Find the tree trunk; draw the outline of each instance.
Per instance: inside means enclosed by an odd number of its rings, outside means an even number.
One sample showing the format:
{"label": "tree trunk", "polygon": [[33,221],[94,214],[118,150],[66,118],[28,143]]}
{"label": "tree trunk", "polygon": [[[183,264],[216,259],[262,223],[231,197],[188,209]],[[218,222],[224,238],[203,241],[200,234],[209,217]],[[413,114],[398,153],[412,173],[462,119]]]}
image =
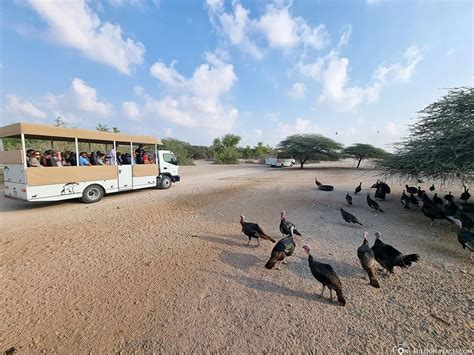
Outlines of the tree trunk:
{"label": "tree trunk", "polygon": [[306,163],[307,159],[302,159],[304,160],[300,160],[300,168],[303,169],[303,165]]}
{"label": "tree trunk", "polygon": [[356,168],[359,168],[361,162],[363,158],[360,158],[358,162],[358,164]]}

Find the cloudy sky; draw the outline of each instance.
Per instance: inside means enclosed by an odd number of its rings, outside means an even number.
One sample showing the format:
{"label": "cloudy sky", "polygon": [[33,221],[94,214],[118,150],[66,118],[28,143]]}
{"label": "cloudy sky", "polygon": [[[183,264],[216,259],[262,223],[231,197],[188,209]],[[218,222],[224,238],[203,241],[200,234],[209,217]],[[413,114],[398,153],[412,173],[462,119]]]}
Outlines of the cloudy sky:
{"label": "cloudy sky", "polygon": [[260,141],[274,146],[286,136],[297,133],[320,133],[346,144],[362,142],[385,148],[407,134],[406,127],[419,110],[446,93],[446,88],[473,85],[473,3],[468,0],[425,1],[343,0],[246,1],[240,0],[6,0],[1,2],[0,83],[2,125],[22,120],[50,124],[59,115],[72,127],[93,128],[99,123],[120,127],[122,132],[179,138],[194,144],[210,144],[213,138],[230,132],[242,136],[242,145],[252,145]]}

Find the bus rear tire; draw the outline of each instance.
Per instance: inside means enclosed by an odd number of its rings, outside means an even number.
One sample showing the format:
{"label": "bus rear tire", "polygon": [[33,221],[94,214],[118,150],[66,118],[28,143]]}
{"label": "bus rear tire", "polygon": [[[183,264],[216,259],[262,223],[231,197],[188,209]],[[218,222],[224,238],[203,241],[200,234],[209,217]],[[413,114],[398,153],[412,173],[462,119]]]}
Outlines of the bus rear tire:
{"label": "bus rear tire", "polygon": [[161,177],[160,188],[163,189],[169,189],[171,186],[172,182],[170,177],[166,175],[165,175]]}
{"label": "bus rear tire", "polygon": [[95,185],[90,185],[85,188],[83,192],[81,200],[85,203],[88,204],[98,202],[102,199],[105,194],[104,189],[99,185],[93,184]]}

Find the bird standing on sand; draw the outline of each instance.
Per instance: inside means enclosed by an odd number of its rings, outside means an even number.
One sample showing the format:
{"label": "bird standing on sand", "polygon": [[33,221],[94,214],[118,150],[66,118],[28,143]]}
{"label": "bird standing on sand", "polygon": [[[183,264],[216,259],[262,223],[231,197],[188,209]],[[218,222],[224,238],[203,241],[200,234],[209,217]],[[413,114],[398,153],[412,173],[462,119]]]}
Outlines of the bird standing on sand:
{"label": "bird standing on sand", "polygon": [[466,189],[466,187],[467,186],[463,185],[464,189],[464,192],[461,194],[460,199],[464,201],[464,203],[467,203],[467,201],[471,196],[469,192],[469,189]]}
{"label": "bird standing on sand", "polygon": [[308,255],[308,263],[312,274],[323,286],[323,288],[320,297],[323,297],[324,291],[327,286],[330,290],[330,297],[332,301],[332,291],[334,290],[336,293],[337,299],[340,304],[345,307],[346,301],[342,293],[342,285],[339,278],[337,274],[334,270],[331,265],[322,263],[315,260],[310,253],[310,248],[308,245],[304,245],[303,248]]}
{"label": "bird standing on sand", "polygon": [[420,258],[418,254],[414,254],[404,255],[396,249],[390,245],[383,243],[380,239],[381,235],[380,232],[375,232],[376,239],[372,248],[375,258],[380,265],[387,271],[393,274],[394,267],[397,266],[404,268],[411,266],[412,262],[417,262]]}
{"label": "bird standing on sand", "polygon": [[240,223],[242,227],[242,231],[249,239],[249,240],[247,244],[248,246],[252,238],[256,238],[258,243],[258,247],[260,245],[259,240],[260,238],[269,240],[275,244],[275,240],[264,232],[262,229],[258,224],[250,222],[245,222],[245,218],[242,214],[240,217]]}
{"label": "bird standing on sand", "polygon": [[352,205],[353,204],[352,199],[352,198],[348,192],[346,196],[346,201],[347,201],[349,205]]}
{"label": "bird standing on sand", "polygon": [[429,188],[429,189],[432,193],[435,189],[434,182]]}
{"label": "bird standing on sand", "polygon": [[357,194],[361,191],[361,187],[362,183],[361,181],[360,183],[355,189],[354,193]]}
{"label": "bird standing on sand", "polygon": [[[296,245],[293,238],[294,232],[294,226],[291,226],[289,235],[279,240],[272,250],[270,258],[265,265],[265,268],[270,269],[274,267],[277,262],[284,263],[284,258],[292,255],[295,249]],[[280,270],[279,266],[275,269]]]}
{"label": "bird standing on sand", "polygon": [[323,184],[316,179],[318,178],[315,178],[315,182],[318,187],[322,186]]}
{"label": "bird standing on sand", "polygon": [[369,207],[377,211],[384,212],[379,206],[377,202],[374,200],[370,198],[370,193],[367,193],[367,203]]}
{"label": "bird standing on sand", "polygon": [[369,279],[371,285],[376,288],[380,288],[379,282],[376,277],[376,263],[373,251],[372,250],[369,245],[368,238],[368,232],[364,232],[363,235],[364,239],[363,243],[357,250],[357,255],[363,268],[367,272]]}
{"label": "bird standing on sand", "polygon": [[280,213],[281,221],[279,227],[281,233],[286,236],[290,234],[291,233],[290,229],[292,225],[294,228],[294,234],[301,236],[301,233],[297,230],[295,225],[291,222],[285,219],[286,212],[284,211],[286,210],[282,210]]}
{"label": "bird standing on sand", "polygon": [[341,207],[340,209],[341,213],[342,216],[345,221],[345,222],[357,224],[362,225],[355,216],[350,213],[346,211]]}
{"label": "bird standing on sand", "polygon": [[410,209],[409,204],[410,206],[410,198],[405,194],[405,190],[404,189],[401,197],[401,202],[404,206],[405,209]]}

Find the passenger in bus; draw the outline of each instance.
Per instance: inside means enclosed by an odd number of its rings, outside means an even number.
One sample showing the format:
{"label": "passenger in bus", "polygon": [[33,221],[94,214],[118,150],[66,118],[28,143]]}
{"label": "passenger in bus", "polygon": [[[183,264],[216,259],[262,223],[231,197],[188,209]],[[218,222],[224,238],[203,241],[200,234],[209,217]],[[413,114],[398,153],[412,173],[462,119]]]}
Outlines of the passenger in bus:
{"label": "passenger in bus", "polygon": [[39,151],[33,151],[30,156],[29,165],[31,167],[42,167],[44,166],[40,164],[41,154]]}
{"label": "passenger in bus", "polygon": [[62,165],[69,166],[77,166],[76,154],[75,152],[71,152],[67,151],[69,152],[65,152],[64,157],[64,162],[66,162]]}
{"label": "passenger in bus", "polygon": [[125,153],[121,155],[122,159],[123,165],[131,165],[131,158],[130,153]]}
{"label": "passenger in bus", "polygon": [[42,165],[45,167],[50,167],[54,165],[52,165],[51,154],[51,150],[46,150],[40,160],[41,165]]}
{"label": "passenger in bus", "polygon": [[117,152],[116,155],[116,160],[118,165],[123,165],[122,154],[123,153]]}
{"label": "passenger in bus", "polygon": [[89,161],[91,165],[97,165],[97,153],[95,152],[91,152],[90,155]]}
{"label": "passenger in bus", "polygon": [[150,162],[149,157],[147,153],[143,153],[142,156],[143,165],[144,164],[150,164]]}
{"label": "passenger in bus", "polygon": [[31,158],[31,155],[36,151],[33,149],[28,149],[26,152],[26,159],[27,167],[30,167],[30,163],[29,162]]}
{"label": "passenger in bus", "polygon": [[144,152],[145,152],[143,148],[143,144],[139,144],[138,148],[135,150],[134,159],[136,164],[143,164],[143,156]]}
{"label": "passenger in bus", "polygon": [[81,152],[79,158],[79,165],[82,166],[91,166],[92,164],[90,163],[89,158],[87,152]]}
{"label": "passenger in bus", "polygon": [[106,165],[106,154],[102,153],[100,153],[100,156],[99,154],[96,160],[98,166],[99,165],[101,166]]}
{"label": "passenger in bus", "polygon": [[63,166],[62,161],[61,152],[53,150],[51,153],[51,166],[60,167],[62,167]]}

